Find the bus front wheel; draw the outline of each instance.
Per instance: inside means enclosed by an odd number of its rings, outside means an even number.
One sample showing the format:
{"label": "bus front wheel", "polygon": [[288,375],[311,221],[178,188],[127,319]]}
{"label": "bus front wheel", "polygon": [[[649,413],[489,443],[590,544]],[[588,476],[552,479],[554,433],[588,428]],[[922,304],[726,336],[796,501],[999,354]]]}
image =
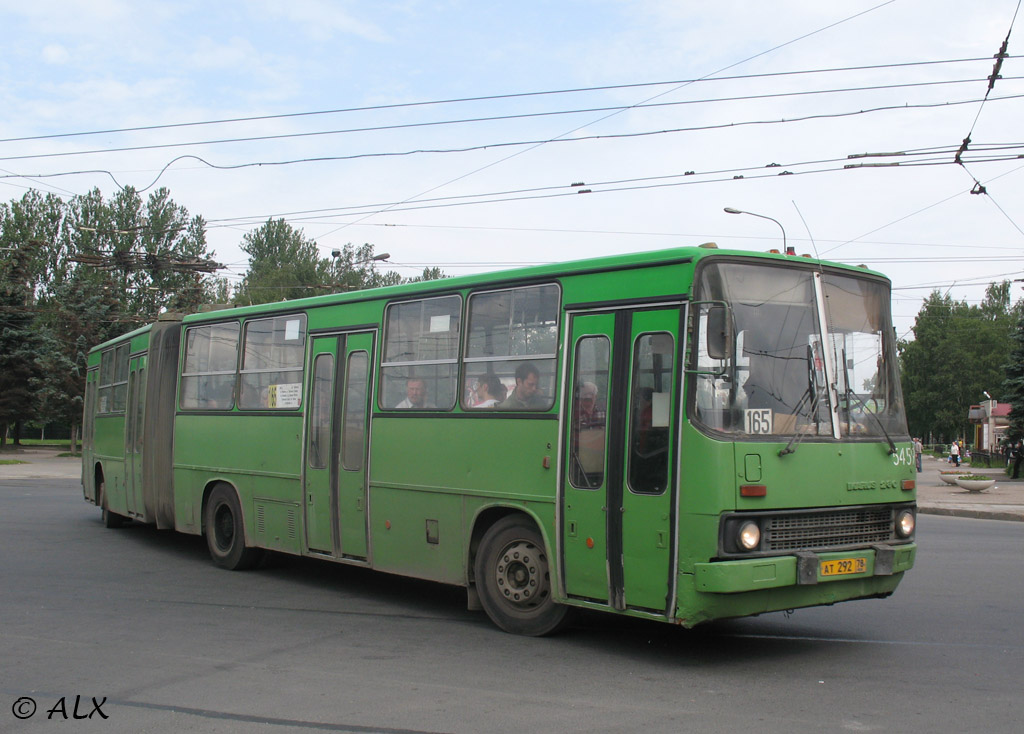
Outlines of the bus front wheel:
{"label": "bus front wheel", "polygon": [[244,522],[240,504],[236,494],[231,487],[222,484],[216,486],[209,496],[205,510],[205,530],[208,548],[213,561],[216,565],[229,570],[242,570],[254,567],[261,557],[260,549],[245,546]]}
{"label": "bus front wheel", "polygon": [[565,621],[567,608],[552,600],[549,561],[540,534],[528,519],[520,515],[510,515],[495,523],[485,534],[479,546],[474,566],[476,588],[483,608],[496,625],[507,632],[531,636],[541,636],[557,631]]}

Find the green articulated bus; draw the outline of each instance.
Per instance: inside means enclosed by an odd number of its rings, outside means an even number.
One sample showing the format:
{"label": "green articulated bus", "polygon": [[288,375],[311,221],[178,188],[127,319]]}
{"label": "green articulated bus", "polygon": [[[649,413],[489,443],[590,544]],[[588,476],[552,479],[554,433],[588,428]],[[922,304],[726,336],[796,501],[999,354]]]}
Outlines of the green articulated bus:
{"label": "green articulated bus", "polygon": [[82,482],[86,499],[100,507],[108,528],[131,519],[205,537],[215,564],[232,570],[253,566],[267,550],[326,559],[466,587],[471,608],[481,608],[505,631],[538,636],[557,629],[574,606],[693,626],[703,621],[890,595],[915,559],[916,473],[901,397],[887,278],[867,270],[790,255],[719,250],[708,244],[179,316],[165,313],[157,322],[93,348],[88,359]]}

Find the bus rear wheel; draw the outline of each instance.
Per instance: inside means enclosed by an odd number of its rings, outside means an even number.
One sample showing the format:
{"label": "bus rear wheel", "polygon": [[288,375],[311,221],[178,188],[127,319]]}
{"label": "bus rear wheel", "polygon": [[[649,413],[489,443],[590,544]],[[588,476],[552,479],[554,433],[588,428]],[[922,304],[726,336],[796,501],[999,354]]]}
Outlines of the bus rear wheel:
{"label": "bus rear wheel", "polygon": [[233,489],[227,485],[221,484],[213,488],[206,504],[204,522],[207,544],[212,559],[216,565],[229,570],[242,570],[251,568],[258,563],[262,556],[261,549],[246,547],[243,516],[237,496]]}
{"label": "bus rear wheel", "polygon": [[103,525],[107,528],[110,529],[121,528],[128,518],[111,511],[108,506],[105,488],[105,481],[101,481],[98,488],[99,500],[99,504],[101,508]]}
{"label": "bus rear wheel", "polygon": [[556,631],[564,624],[568,609],[552,599],[549,562],[541,536],[531,521],[520,515],[512,515],[499,520],[485,534],[479,546],[474,566],[476,588],[482,606],[494,623],[506,632],[531,636],[542,636]]}

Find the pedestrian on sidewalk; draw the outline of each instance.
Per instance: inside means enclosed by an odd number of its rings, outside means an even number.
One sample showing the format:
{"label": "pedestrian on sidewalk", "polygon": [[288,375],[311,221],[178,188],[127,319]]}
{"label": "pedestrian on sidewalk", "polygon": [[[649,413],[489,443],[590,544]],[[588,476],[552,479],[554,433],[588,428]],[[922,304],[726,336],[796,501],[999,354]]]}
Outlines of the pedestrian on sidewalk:
{"label": "pedestrian on sidewalk", "polygon": [[921,439],[917,437],[914,437],[913,442],[915,457],[916,469],[919,474],[922,470],[922,464],[923,444]]}
{"label": "pedestrian on sidewalk", "polygon": [[958,444],[955,440],[951,445],[950,450],[950,459],[952,464],[956,467],[960,467],[960,449]]}
{"label": "pedestrian on sidewalk", "polygon": [[1013,466],[1012,479],[1018,479],[1021,465],[1024,456],[1024,443],[1018,438],[1014,443],[1011,451],[1011,455],[1014,461]]}

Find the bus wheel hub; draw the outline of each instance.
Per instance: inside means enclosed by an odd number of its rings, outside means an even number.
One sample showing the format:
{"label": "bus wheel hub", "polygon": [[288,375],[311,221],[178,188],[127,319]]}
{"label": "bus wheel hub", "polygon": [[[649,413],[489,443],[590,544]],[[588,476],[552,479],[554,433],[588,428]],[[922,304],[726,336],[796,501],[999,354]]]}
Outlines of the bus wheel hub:
{"label": "bus wheel hub", "polygon": [[518,541],[509,545],[499,559],[496,570],[497,584],[505,598],[514,604],[523,605],[529,604],[538,592],[539,572],[536,548],[524,541]]}

